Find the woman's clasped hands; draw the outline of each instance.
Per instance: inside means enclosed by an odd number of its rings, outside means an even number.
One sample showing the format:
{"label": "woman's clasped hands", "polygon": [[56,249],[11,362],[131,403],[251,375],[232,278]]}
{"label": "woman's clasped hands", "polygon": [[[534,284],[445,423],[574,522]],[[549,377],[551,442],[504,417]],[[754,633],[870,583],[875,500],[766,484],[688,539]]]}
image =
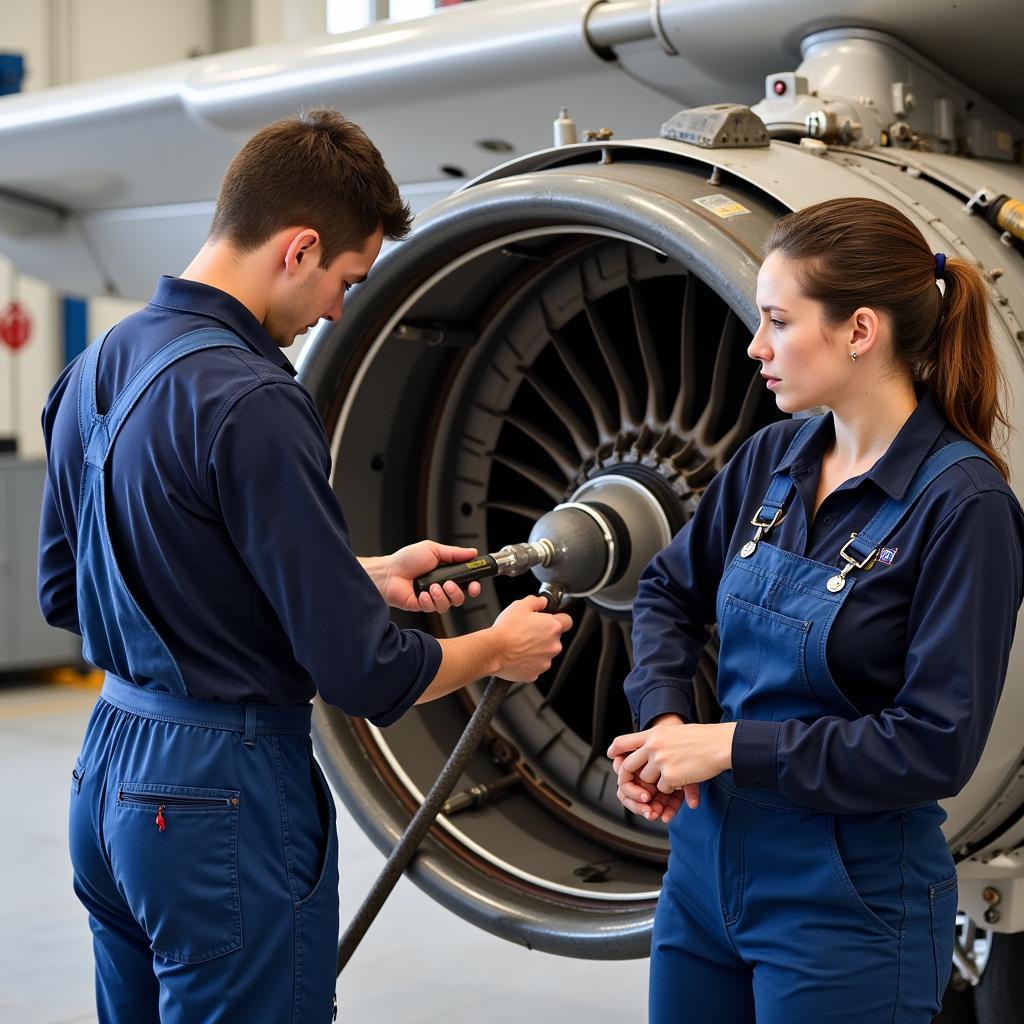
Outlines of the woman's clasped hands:
{"label": "woman's clasped hands", "polygon": [[732,767],[731,750],[735,723],[707,724],[689,724],[676,714],[665,714],[658,717],[647,730],[617,737],[607,750],[618,780],[617,797],[625,808],[650,820],[670,821],[685,802],[693,810],[699,805],[699,784]]}

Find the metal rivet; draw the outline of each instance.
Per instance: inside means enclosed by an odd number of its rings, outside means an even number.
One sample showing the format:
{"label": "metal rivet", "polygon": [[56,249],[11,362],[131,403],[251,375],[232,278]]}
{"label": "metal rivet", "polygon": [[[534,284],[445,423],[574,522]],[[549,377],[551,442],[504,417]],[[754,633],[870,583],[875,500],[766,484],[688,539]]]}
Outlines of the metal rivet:
{"label": "metal rivet", "polygon": [[984,902],[992,906],[994,906],[1001,902],[1001,894],[998,889],[988,886],[982,892],[982,898]]}
{"label": "metal rivet", "polygon": [[1001,918],[1001,913],[997,910],[993,908],[989,908],[984,915],[984,919],[986,923],[993,924],[997,923]]}
{"label": "metal rivet", "polygon": [[753,541],[749,541],[741,548],[740,555],[744,558],[749,558],[755,551],[757,546]]}
{"label": "metal rivet", "polygon": [[829,579],[826,585],[828,590],[833,593],[837,593],[843,589],[845,585],[845,579],[840,575],[836,575]]}

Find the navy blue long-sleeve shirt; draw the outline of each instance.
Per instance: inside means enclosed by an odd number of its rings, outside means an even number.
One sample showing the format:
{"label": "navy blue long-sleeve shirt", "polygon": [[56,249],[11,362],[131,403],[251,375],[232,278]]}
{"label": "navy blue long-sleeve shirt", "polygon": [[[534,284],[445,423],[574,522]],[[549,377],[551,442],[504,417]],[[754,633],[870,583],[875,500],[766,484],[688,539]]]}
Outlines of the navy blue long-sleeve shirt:
{"label": "navy blue long-sleeve shirt", "polygon": [[[386,604],[353,553],[344,516],[329,481],[330,452],[316,407],[283,353],[248,309],[223,291],[198,283],[164,276],[149,304],[117,325],[106,340],[98,366],[97,401],[102,412],[149,356],[180,334],[197,329],[224,326],[246,343],[248,349],[206,349],[174,364],[158,377],[127,419],[107,465],[108,522],[114,552],[129,589],[176,659],[190,694],[200,699],[289,705],[308,701],[315,692],[352,715],[389,725],[416,701],[440,666],[440,646],[430,634],[393,625]],[[39,599],[44,618],[52,624],[80,633],[76,600],[77,509],[84,453],[76,414],[82,357],[69,364],[50,393],[42,418],[49,462],[40,530]]]}
{"label": "navy blue long-sleeve shirt", "polygon": [[[895,555],[862,572],[832,626],[825,653],[834,681],[863,716],[852,720],[826,716],[811,723],[739,721],[731,747],[735,784],[775,791],[799,803],[824,810],[850,813],[904,806],[954,795],[966,783],[980,759],[1002,689],[1024,585],[1024,513],[1010,488],[990,463],[970,459],[947,470],[925,492],[885,545]],[[962,437],[947,423],[933,395],[919,390],[920,403],[887,450],[869,471],[842,484],[813,513],[822,456],[835,438],[832,414],[825,415],[798,450],[784,458],[801,420],[774,423],[749,439],[711,483],[692,518],[644,571],[634,607],[634,667],[624,686],[639,729],[668,711],[692,720],[692,682],[699,655],[714,623],[717,588],[727,566],[754,531],[750,523],[775,471],[788,470],[797,488],[788,515],[763,541],[838,568],[840,546],[865,526],[886,497],[902,498],[915,472],[931,453]]]}

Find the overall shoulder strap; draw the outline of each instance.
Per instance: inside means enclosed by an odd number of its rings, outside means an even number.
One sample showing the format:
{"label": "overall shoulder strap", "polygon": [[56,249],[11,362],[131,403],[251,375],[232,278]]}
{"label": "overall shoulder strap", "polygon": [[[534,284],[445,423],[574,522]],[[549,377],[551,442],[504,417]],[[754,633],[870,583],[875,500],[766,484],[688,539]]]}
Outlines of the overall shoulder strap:
{"label": "overall shoulder strap", "polygon": [[229,347],[246,350],[247,346],[237,336],[223,328],[205,328],[189,332],[172,340],[151,356],[133,376],[113,401],[109,410],[101,417],[96,414],[95,393],[95,364],[98,353],[93,357],[91,409],[94,421],[101,420],[101,428],[94,431],[88,441],[86,461],[102,468],[125,420],[145,391],[162,372],[174,363],[188,355],[208,348]]}
{"label": "overall shoulder strap", "polygon": [[[760,510],[762,520],[769,522],[784,508],[795,485],[788,471],[781,471],[773,475],[767,491],[761,503]],[[815,428],[820,417],[809,417],[797,431],[783,457],[784,462],[797,449]]]}
{"label": "overall shoulder strap", "polygon": [[83,449],[87,448],[90,435],[94,424],[99,417],[96,402],[96,389],[98,360],[103,345],[111,330],[109,330],[88,346],[84,356],[80,372],[78,402],[78,417]]}
{"label": "overall shoulder strap", "polygon": [[902,500],[888,498],[863,530],[846,545],[857,560],[863,562],[883,545],[928,486],[947,469],[957,463],[966,459],[976,458],[991,461],[978,447],[967,441],[957,441],[943,447],[928,458],[917,471]]}

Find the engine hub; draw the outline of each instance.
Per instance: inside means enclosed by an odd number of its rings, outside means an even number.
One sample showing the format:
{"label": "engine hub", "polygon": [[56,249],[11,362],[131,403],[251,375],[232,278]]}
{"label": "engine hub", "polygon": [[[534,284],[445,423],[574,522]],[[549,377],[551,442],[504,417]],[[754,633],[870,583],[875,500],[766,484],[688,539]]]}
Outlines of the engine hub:
{"label": "engine hub", "polygon": [[[618,542],[627,548],[618,553],[619,563],[615,574],[608,583],[588,595],[591,602],[600,608],[616,612],[628,612],[635,597],[640,575],[649,560],[671,540],[672,530],[666,509],[651,490],[638,480],[622,474],[606,473],[591,478],[574,492],[570,500],[575,503],[595,503],[614,510],[621,524],[623,539]],[[534,570],[536,576],[543,579],[540,573]]]}

